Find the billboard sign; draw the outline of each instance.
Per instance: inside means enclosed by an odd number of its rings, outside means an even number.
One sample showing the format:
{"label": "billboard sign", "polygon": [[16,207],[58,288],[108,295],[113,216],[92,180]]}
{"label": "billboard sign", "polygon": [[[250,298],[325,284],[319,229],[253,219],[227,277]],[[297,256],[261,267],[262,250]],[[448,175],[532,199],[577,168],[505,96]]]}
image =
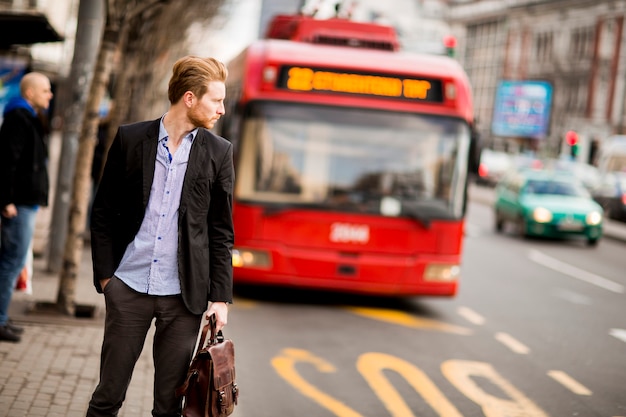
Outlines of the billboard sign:
{"label": "billboard sign", "polygon": [[509,137],[519,137],[537,139],[544,139],[548,134],[552,101],[552,85],[545,81],[500,81],[497,87],[492,124],[492,134],[496,136]]}
{"label": "billboard sign", "polygon": [[22,59],[13,57],[0,57],[0,123],[2,120],[2,116],[5,106],[12,98],[20,96],[20,83],[22,76],[26,73],[26,68],[28,63],[26,59]]}

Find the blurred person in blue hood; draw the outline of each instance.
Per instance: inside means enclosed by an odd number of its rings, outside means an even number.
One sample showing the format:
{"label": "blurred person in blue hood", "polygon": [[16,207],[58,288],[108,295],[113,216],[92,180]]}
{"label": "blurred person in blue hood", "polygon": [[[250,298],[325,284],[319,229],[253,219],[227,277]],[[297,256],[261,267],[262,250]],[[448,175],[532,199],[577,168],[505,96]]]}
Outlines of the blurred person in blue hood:
{"label": "blurred person in blue hood", "polygon": [[9,101],[4,110],[4,117],[0,132],[0,341],[20,342],[23,329],[9,320],[8,311],[18,275],[26,263],[28,252],[33,238],[37,209],[41,206],[48,206],[49,180],[47,166],[48,153],[46,131],[40,117],[49,107],[53,95],[49,79],[41,73],[33,72],[25,74],[20,83],[20,96]]}

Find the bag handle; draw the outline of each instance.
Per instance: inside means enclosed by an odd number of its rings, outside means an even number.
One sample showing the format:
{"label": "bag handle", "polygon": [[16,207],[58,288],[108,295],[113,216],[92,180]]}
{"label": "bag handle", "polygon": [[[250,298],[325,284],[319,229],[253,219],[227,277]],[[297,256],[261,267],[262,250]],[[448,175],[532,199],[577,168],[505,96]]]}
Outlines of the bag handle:
{"label": "bag handle", "polygon": [[215,345],[224,341],[224,337],[221,330],[216,333],[216,318],[214,313],[209,318],[207,324],[203,328],[201,336],[201,340],[203,341],[202,348],[207,348],[210,346]]}

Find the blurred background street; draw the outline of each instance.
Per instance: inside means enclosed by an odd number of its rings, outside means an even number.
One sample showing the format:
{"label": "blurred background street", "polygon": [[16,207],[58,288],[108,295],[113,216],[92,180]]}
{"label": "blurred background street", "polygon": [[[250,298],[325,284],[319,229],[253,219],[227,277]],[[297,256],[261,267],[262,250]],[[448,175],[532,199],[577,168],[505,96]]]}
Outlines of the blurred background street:
{"label": "blurred background street", "polygon": [[[19,79],[29,71],[41,71],[51,79],[55,96],[49,115],[51,206],[39,210],[33,247],[32,290],[15,292],[9,316],[26,329],[21,343],[0,343],[0,417],[45,416],[81,417],[97,382],[105,300],[93,289],[89,240],[89,206],[109,146],[119,124],[160,117],[167,108],[167,85],[173,61],[187,54],[216,57],[229,65],[226,112],[215,132],[234,142],[237,167],[235,197],[235,299],[224,334],[235,342],[240,400],[233,417],[307,416],[626,417],[626,29],[626,0],[428,0],[348,1],[256,0],[166,1],[138,0],[0,0],[0,109],[19,92]],[[120,417],[149,416],[152,406],[152,359],[149,339],[135,371]],[[568,186],[566,191],[537,193],[529,183],[537,173]]]}

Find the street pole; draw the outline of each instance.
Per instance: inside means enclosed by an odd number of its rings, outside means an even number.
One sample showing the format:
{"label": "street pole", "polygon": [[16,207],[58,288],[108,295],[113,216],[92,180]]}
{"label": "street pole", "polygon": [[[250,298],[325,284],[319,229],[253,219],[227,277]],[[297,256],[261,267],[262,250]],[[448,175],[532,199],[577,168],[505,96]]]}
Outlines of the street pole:
{"label": "street pole", "polygon": [[48,262],[47,269],[51,272],[59,272],[61,268],[68,227],[69,210],[73,184],[78,146],[78,140],[82,125],[89,90],[94,71],[95,62],[101,38],[104,19],[104,6],[102,1],[81,0],[79,5],[77,27],[75,39],[74,52],[69,76],[65,86],[68,91],[68,106],[64,113],[61,152],[53,206],[49,241]]}

